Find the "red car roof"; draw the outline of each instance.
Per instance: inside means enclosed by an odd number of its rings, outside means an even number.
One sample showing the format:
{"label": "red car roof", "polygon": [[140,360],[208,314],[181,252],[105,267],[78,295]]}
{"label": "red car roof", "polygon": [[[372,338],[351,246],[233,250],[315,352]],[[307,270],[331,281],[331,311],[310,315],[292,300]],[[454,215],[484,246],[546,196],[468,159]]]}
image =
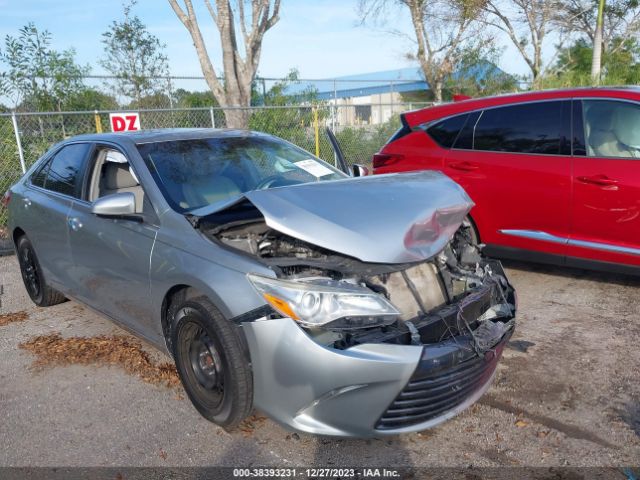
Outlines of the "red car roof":
{"label": "red car roof", "polygon": [[636,100],[640,100],[640,88],[635,86],[625,86],[621,87],[592,87],[535,91],[464,100],[457,102],[444,104],[404,113],[405,119],[410,126],[415,126],[426,122],[456,114],[494,106],[529,102],[539,100],[558,99],[580,97],[602,97],[625,98]]}

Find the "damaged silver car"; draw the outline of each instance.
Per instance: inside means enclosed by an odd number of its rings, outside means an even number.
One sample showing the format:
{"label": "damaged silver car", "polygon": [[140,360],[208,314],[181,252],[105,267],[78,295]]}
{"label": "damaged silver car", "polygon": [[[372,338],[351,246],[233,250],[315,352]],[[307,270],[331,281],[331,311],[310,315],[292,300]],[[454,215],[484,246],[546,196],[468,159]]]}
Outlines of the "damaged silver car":
{"label": "damaged silver car", "polygon": [[43,307],[71,298],[88,305],[173,356],[185,390],[200,414],[227,429],[239,424],[255,407],[286,427],[315,434],[367,437],[426,429],[454,416],[477,400],[490,385],[503,349],[513,330],[517,298],[499,262],[484,257],[471,240],[472,231],[464,219],[473,204],[461,187],[439,172],[351,177],[294,145],[269,135],[240,131],[192,130],[162,130],[74,137],[50,149],[4,197],[10,212],[10,226],[26,289],[35,303]]}

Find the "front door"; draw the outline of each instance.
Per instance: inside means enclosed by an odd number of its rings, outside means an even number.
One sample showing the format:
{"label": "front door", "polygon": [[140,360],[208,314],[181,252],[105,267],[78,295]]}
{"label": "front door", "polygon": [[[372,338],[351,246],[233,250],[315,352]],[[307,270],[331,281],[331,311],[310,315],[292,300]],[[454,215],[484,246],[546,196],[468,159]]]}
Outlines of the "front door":
{"label": "front door", "polygon": [[585,148],[583,155],[574,157],[572,218],[573,228],[569,245],[569,255],[593,260],[640,265],[640,104],[624,101],[594,99],[577,101],[577,110],[582,112]]}
{"label": "front door", "polygon": [[98,198],[121,191],[132,191],[140,201],[140,215],[142,213],[144,198],[142,187],[137,184],[136,177],[128,173],[129,165],[122,153],[114,154],[114,149],[97,147],[84,199],[75,201],[69,213],[69,241],[74,263],[77,293],[79,298],[144,336],[152,322],[149,275],[150,259],[158,227],[148,221],[148,217],[141,216],[138,220],[101,217],[94,215],[91,211],[92,202]]}

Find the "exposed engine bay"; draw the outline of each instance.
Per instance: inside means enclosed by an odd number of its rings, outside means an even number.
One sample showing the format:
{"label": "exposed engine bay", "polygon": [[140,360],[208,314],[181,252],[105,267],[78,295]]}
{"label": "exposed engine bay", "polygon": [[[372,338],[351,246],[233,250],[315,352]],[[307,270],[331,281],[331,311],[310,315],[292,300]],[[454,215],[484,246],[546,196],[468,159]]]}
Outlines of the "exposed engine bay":
{"label": "exposed engine bay", "polygon": [[307,332],[319,343],[342,350],[363,343],[389,343],[409,345],[424,345],[435,344],[454,337],[466,336],[471,338],[474,349],[479,353],[488,350],[513,327],[516,304],[515,292],[505,277],[500,263],[486,258],[472,241],[472,226],[466,222],[462,224],[446,247],[436,256],[421,262],[401,264],[370,263],[304,242],[269,227],[258,209],[246,200],[225,210],[192,220],[193,225],[204,233],[210,240],[258,259],[273,270],[278,278],[287,280],[324,279],[364,287],[384,297],[396,307],[401,314],[392,324],[365,328],[306,328]]}

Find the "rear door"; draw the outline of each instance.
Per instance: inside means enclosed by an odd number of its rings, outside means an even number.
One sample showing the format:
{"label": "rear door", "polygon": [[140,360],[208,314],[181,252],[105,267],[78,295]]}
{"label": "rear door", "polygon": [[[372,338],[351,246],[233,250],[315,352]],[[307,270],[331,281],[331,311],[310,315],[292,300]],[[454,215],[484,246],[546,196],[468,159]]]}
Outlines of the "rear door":
{"label": "rear door", "polygon": [[[90,163],[86,185],[82,198],[76,201],[69,212],[69,241],[74,262],[75,294],[78,298],[144,336],[149,333],[152,319],[149,276],[150,258],[157,232],[157,219],[148,200],[144,198],[142,187],[132,185],[137,184],[136,175],[127,176],[129,165],[125,154],[113,146],[96,145]],[[108,194],[117,193],[118,189],[132,192],[138,189],[143,195],[136,195],[140,200],[139,220],[111,218],[95,216],[91,211],[93,201]],[[106,175],[108,168],[122,167],[119,175]]]}
{"label": "rear door", "polygon": [[483,243],[537,251],[564,256],[570,227],[571,163],[570,140],[570,101],[555,100],[497,107],[474,112],[470,115],[445,160],[445,173],[463,186],[476,204],[471,214],[477,225]]}
{"label": "rear door", "polygon": [[573,198],[573,229],[569,246],[569,255],[601,261],[640,265],[640,104],[622,100],[586,99],[574,101],[575,129],[584,146],[580,155],[574,158]]}
{"label": "rear door", "polygon": [[86,143],[75,143],[64,146],[52,155],[29,179],[28,186],[21,200],[23,212],[21,225],[33,245],[46,279],[55,288],[65,293],[70,292],[69,288],[73,283],[70,273],[72,261],[68,241],[68,228],[67,224],[68,214],[75,198],[80,195],[87,155],[91,146]]}

